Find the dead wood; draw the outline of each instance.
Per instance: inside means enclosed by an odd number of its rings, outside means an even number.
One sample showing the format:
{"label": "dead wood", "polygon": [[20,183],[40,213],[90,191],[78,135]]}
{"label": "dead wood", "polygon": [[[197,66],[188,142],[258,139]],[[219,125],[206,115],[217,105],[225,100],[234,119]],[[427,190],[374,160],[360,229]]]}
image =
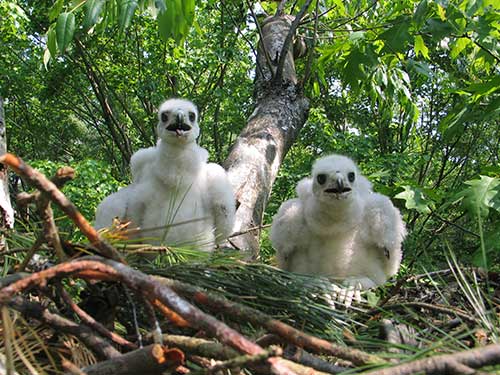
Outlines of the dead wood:
{"label": "dead wood", "polygon": [[[65,261],[67,257],[63,249],[56,225],[54,220],[53,211],[48,196],[40,191],[36,191],[30,194],[24,192],[17,195],[17,200],[18,206],[22,208],[33,202],[35,203],[38,211],[40,213],[43,226],[43,233],[39,234],[34,244],[24,258],[22,262],[18,267],[18,271],[23,271],[44,241],[54,249],[56,255],[60,261]],[[65,183],[73,179],[75,174],[74,169],[69,167],[63,167],[58,169],[55,175],[51,180],[59,189],[63,187]]]}
{"label": "dead wood", "polygon": [[301,348],[291,345],[287,345],[283,353],[283,357],[291,361],[295,362],[304,366],[312,368],[316,370],[332,374],[336,374],[347,370],[349,370],[345,367],[338,366],[331,363],[309,353]]}
{"label": "dead wood", "polygon": [[272,318],[261,312],[238,303],[230,301],[223,297],[175,280],[168,279],[161,277],[155,277],[159,282],[170,287],[178,293],[218,312],[222,312],[228,315],[250,322],[282,337],[288,342],[292,343],[300,347],[306,348],[316,353],[328,354],[339,358],[348,360],[357,365],[374,364],[378,364],[386,362],[378,357],[359,350],[340,346],[319,338],[311,336],[284,323]]}
{"label": "dead wood", "polygon": [[500,344],[494,344],[466,351],[450,354],[435,356],[402,364],[389,368],[368,372],[367,375],[409,375],[418,373],[435,374],[468,374],[477,373],[472,369],[476,369],[491,365],[500,364]]}
{"label": "dead wood", "polygon": [[237,369],[241,367],[250,367],[262,365],[263,363],[271,357],[281,356],[283,354],[281,348],[272,346],[271,347],[256,355],[244,355],[235,357],[222,362],[217,363],[211,366],[207,370],[207,374],[214,374],[221,370],[227,369],[229,370],[233,369]]}
{"label": "dead wood", "polygon": [[90,328],[85,325],[76,323],[57,314],[49,312],[48,309],[37,303],[28,301],[20,297],[16,296],[7,301],[5,301],[1,304],[6,304],[11,308],[23,314],[23,316],[37,320],[53,328],[56,332],[60,332],[72,335],[79,339],[91,350],[102,359],[106,359],[116,357],[121,355],[111,344],[97,334]]}
{"label": "dead wood", "polygon": [[[51,268],[31,275],[9,285],[0,290],[0,304],[8,303],[13,295],[34,286],[44,286],[50,278],[59,277],[75,276],[100,280],[117,281],[122,282],[135,291],[140,291],[144,297],[153,300],[157,299],[181,316],[194,328],[201,330],[243,353],[254,355],[264,353],[263,349],[231,328],[187,302],[171,289],[151,277],[133,269],[121,263],[92,256],[91,260],[78,260],[57,265]],[[284,364],[281,358],[272,357],[267,360],[273,372],[277,374],[294,374]]]}
{"label": "dead wood", "polygon": [[186,336],[165,334],[162,336],[164,345],[177,347],[183,351],[190,354],[208,358],[212,358],[220,360],[225,360],[233,358],[239,355],[239,352],[225,345],[204,339]]}
{"label": "dead wood", "polygon": [[169,370],[173,370],[178,366],[184,363],[184,353],[176,348],[170,349],[158,344],[153,344],[105,361],[100,362],[82,369],[83,373],[89,375],[135,375],[139,374],[144,375],[150,375],[159,374]]}
{"label": "dead wood", "polygon": [[119,335],[107,329],[104,325],[97,321],[85,311],[78,306],[73,300],[67,291],[60,287],[58,289],[58,293],[62,298],[65,302],[82,321],[91,328],[95,330],[100,334],[105,337],[111,340],[115,343],[121,346],[131,349],[136,349],[137,345],[125,339]]}

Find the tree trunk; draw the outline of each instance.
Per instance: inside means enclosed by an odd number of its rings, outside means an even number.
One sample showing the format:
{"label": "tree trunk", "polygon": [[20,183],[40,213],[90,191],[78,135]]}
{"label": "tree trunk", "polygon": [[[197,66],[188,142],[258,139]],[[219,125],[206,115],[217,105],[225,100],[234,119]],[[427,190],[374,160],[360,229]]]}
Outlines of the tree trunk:
{"label": "tree trunk", "polygon": [[[237,202],[235,232],[243,231],[261,224],[264,211],[274,182],[283,159],[289,149],[296,139],[308,116],[309,102],[303,95],[297,81],[291,43],[287,48],[286,57],[281,72],[277,71],[280,54],[286,38],[290,30],[293,18],[289,16],[275,16],[266,18],[262,25],[262,39],[259,43],[254,95],[255,109],[237,140],[225,162],[225,166],[234,189]],[[232,238],[232,244],[241,250],[249,251],[254,258],[258,255],[260,230],[255,230]]]}
{"label": "tree trunk", "polygon": [[[7,167],[0,163],[0,229],[12,228],[14,224],[14,212],[10,201],[8,185],[8,176]],[[3,98],[0,97],[0,155],[5,154],[7,150],[6,129],[4,118],[3,103]],[[5,248],[5,240],[2,234],[0,237],[0,251]]]}

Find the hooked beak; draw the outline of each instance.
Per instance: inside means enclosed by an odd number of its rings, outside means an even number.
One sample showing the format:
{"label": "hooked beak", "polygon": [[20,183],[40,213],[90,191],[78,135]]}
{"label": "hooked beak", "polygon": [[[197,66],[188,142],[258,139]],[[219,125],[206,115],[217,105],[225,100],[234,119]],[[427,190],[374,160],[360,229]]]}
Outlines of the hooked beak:
{"label": "hooked beak", "polygon": [[185,123],[184,120],[182,113],[177,113],[175,117],[175,121],[169,125],[168,125],[166,129],[170,131],[175,132],[177,136],[182,136],[186,132],[191,130],[192,129],[191,125]]}
{"label": "hooked beak", "polygon": [[341,174],[337,174],[336,179],[333,185],[324,190],[325,193],[330,193],[337,194],[337,195],[351,192],[352,189],[344,184],[344,181]]}

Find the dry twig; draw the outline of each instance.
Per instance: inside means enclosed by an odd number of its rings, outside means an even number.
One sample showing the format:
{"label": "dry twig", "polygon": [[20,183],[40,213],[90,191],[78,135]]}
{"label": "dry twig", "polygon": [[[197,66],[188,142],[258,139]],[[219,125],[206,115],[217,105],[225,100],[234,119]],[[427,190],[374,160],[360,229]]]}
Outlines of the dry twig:
{"label": "dry twig", "polygon": [[14,169],[14,171],[26,180],[33,186],[48,196],[50,200],[57,204],[73,221],[81,231],[89,240],[101,253],[105,257],[120,261],[124,261],[122,256],[111,246],[100,238],[98,233],[88,222],[73,204],[57,187],[54,183],[49,180],[41,173],[37,171],[28,165],[20,158],[10,153],[6,153],[0,156],[0,163],[5,164]]}
{"label": "dry twig", "polygon": [[477,369],[489,365],[500,364],[500,344],[493,344],[484,347],[456,353],[430,357],[402,364],[389,368],[368,372],[367,375],[409,375],[418,373],[435,374],[472,374],[477,372],[470,369]]}

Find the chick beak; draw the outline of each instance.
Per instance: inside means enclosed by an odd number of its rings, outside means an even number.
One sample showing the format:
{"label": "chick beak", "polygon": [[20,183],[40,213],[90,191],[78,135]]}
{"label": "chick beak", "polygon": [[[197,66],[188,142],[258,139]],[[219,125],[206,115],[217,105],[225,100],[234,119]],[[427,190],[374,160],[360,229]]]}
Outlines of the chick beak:
{"label": "chick beak", "polygon": [[176,116],[176,123],[180,125],[181,124],[183,123],[183,118],[181,113],[177,113]]}
{"label": "chick beak", "polygon": [[336,179],[337,190],[340,192],[342,192],[344,189],[344,184],[343,179],[341,174],[337,174]]}
{"label": "chick beak", "polygon": [[177,113],[176,116],[176,123],[178,127],[175,130],[177,136],[181,136],[183,133],[183,131],[181,129],[183,122],[183,118],[181,113]]}

